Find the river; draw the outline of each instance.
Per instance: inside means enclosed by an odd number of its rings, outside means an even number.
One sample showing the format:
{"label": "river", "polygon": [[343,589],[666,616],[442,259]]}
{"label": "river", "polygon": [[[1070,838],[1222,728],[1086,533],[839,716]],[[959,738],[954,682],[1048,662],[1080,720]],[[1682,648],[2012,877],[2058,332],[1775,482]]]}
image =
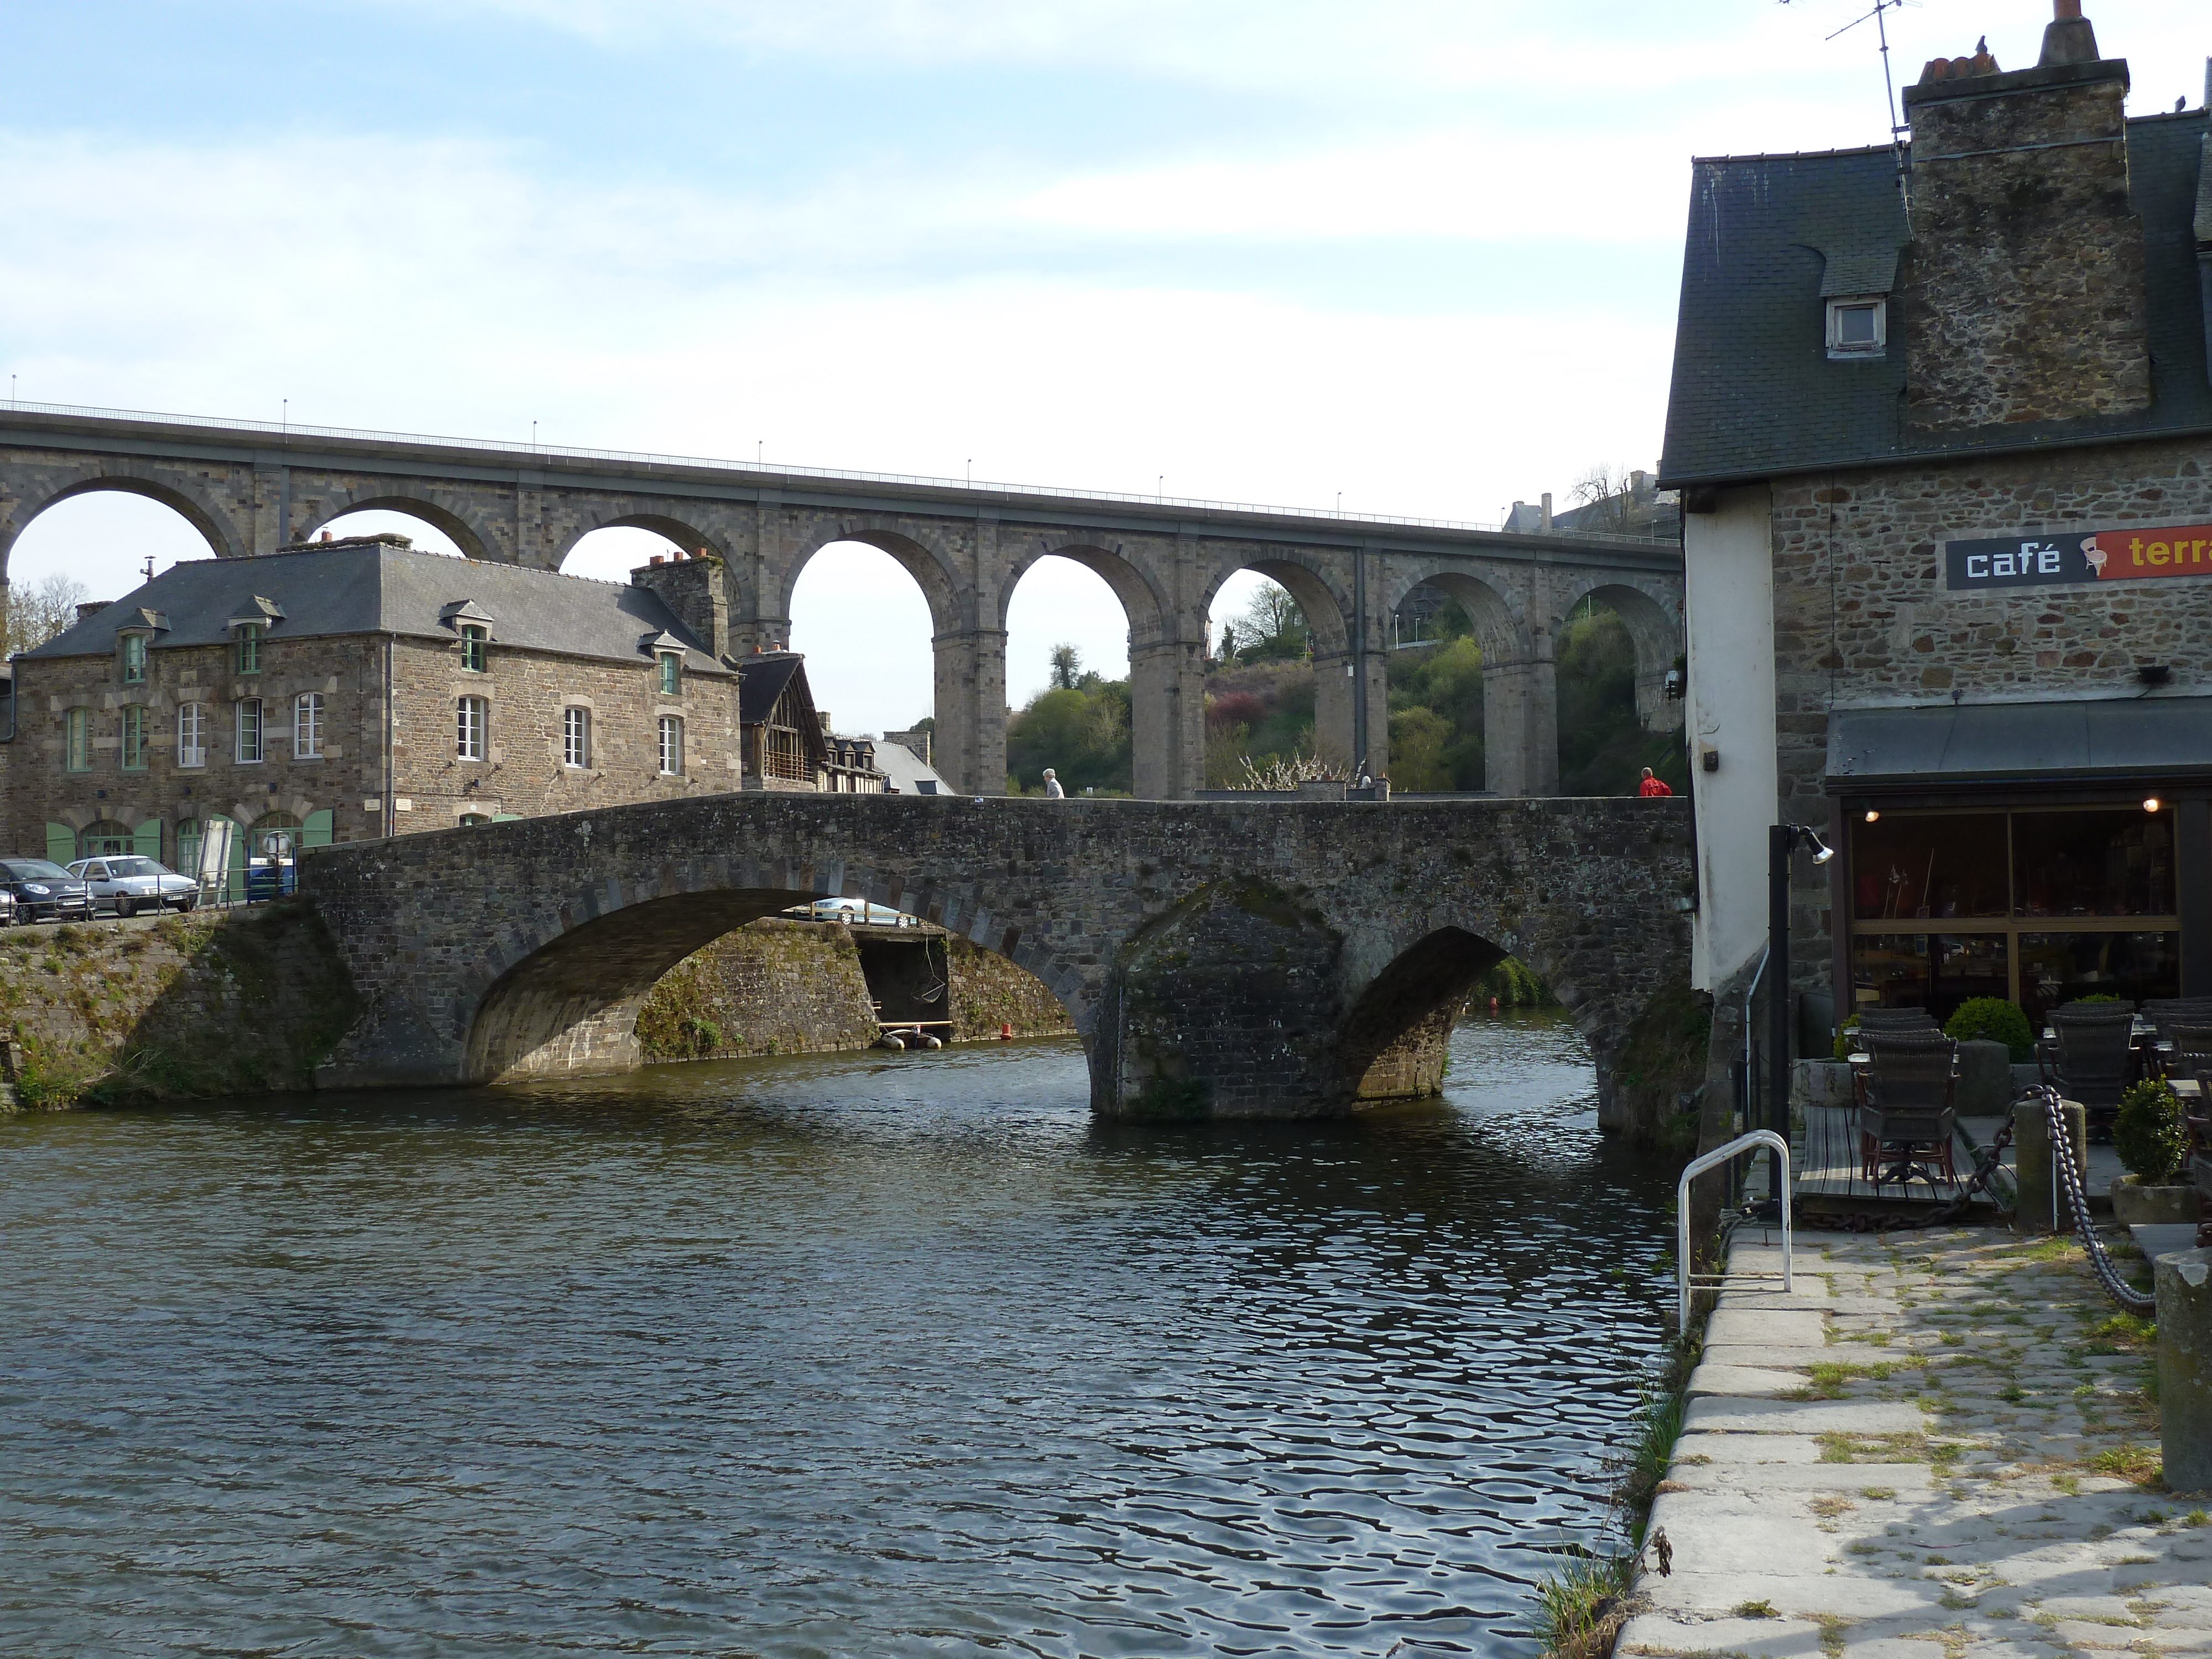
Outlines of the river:
{"label": "river", "polygon": [[1657,1343],[1671,1182],[1596,1134],[1587,1051],[1556,1018],[1503,1017],[1459,1030],[1443,1103],[1322,1124],[1131,1127],[1091,1121],[1080,1050],[1068,1042],[659,1067],[629,1079],[512,1090],[287,1097],[0,1120],[0,1651],[11,1655],[1534,1655],[1528,1583],[1562,1540],[1595,1537],[1607,1482],[1600,1463]]}

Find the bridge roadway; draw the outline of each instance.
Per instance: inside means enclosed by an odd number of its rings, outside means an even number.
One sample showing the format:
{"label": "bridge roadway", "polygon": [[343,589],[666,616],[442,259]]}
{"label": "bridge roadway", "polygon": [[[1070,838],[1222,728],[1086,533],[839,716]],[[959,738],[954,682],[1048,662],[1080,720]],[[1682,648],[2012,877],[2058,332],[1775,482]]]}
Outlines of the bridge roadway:
{"label": "bridge roadway", "polygon": [[363,997],[365,1012],[319,1076],[330,1087],[501,1082],[635,1067],[637,1008],[655,981],[691,951],[753,919],[821,896],[858,896],[926,917],[1012,958],[1048,986],[1067,1008],[1088,1052],[1094,1109],[1105,1115],[1317,1115],[1437,1090],[1450,1020],[1478,976],[1509,952],[1547,978],[1592,1045],[1600,1064],[1601,1121],[1619,1122],[1611,1073],[1631,1024],[1657,988],[1686,971],[1691,824],[1683,801],[1595,798],[1420,804],[1158,802],[749,794],[645,804],[314,849],[304,855],[301,885],[322,911]]}
{"label": "bridge roadway", "polygon": [[1392,614],[1418,586],[1434,583],[1466,610],[1483,648],[1488,787],[1503,795],[1550,795],[1558,787],[1554,635],[1580,600],[1593,596],[1620,612],[1636,646],[1638,714],[1652,730],[1679,726],[1681,706],[1663,697],[1663,678],[1682,648],[1683,563],[1678,545],[1611,536],[1504,532],[1463,526],[776,468],[19,404],[0,407],[0,582],[15,538],[48,507],[89,491],[125,491],[166,502],[196,526],[219,557],[264,554],[358,510],[398,510],[437,527],[468,556],[556,570],[585,536],[606,526],[642,526],[724,562],[714,641],[732,655],[789,639],[793,592],[806,562],[830,543],[853,540],[883,550],[915,578],[933,615],[936,764],[965,793],[1000,794],[1006,773],[1006,614],[1017,584],[1037,559],[1057,554],[1092,568],[1117,595],[1128,619],[1135,794],[1149,799],[1187,799],[1203,785],[1208,610],[1222,583],[1243,568],[1264,573],[1291,591],[1310,624],[1318,746],[1388,773],[1387,656]]}

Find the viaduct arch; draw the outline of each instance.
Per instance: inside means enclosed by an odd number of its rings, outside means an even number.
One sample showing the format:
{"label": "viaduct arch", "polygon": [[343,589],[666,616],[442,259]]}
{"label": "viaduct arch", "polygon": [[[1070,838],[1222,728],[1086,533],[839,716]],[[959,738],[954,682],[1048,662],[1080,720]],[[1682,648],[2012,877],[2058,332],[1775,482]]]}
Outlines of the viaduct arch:
{"label": "viaduct arch", "polygon": [[851,796],[731,795],[608,809],[310,850],[301,885],[324,914],[366,1008],[320,1079],[330,1086],[454,1085],[627,1069],[636,1065],[637,1006],[657,979],[690,951],[748,920],[818,896],[858,896],[927,917],[1028,968],[1066,1006],[1089,1055],[1094,1109],[1104,1115],[1316,1115],[1436,1090],[1449,1022],[1475,977],[1508,953],[1549,979],[1597,1054],[1604,1102],[1627,1030],[1652,994],[1686,965],[1687,922],[1674,904],[1690,878],[1688,814],[1681,803],[1615,799],[1398,804],[1062,801]]}
{"label": "viaduct arch", "polygon": [[1006,773],[1006,606],[1023,573],[1047,553],[1075,558],[1105,575],[1129,612],[1136,793],[1147,799],[1187,799],[1203,786],[1207,605],[1230,573],[1251,568],[1285,582],[1306,612],[1315,642],[1317,744],[1387,770],[1389,625],[1395,605],[1420,582],[1435,581],[1468,605],[1484,642],[1491,787],[1503,795],[1545,795],[1557,791],[1554,635],[1576,602],[1591,593],[1620,610],[1638,645],[1638,707],[1650,725],[1674,716],[1658,690],[1681,639],[1682,567],[1679,546],[1620,536],[1486,530],[1473,526],[602,453],[510,447],[450,440],[131,415],[42,405],[0,409],[0,593],[8,552],[21,529],[53,501],[92,489],[129,489],[175,506],[225,558],[271,552],[350,511],[387,507],[435,524],[469,556],[554,569],[586,534],[611,526],[641,525],[724,562],[732,655],[788,635],[791,588],[809,557],[832,540],[861,540],[890,551],[921,581],[933,615],[938,768],[967,794],[998,794]]}

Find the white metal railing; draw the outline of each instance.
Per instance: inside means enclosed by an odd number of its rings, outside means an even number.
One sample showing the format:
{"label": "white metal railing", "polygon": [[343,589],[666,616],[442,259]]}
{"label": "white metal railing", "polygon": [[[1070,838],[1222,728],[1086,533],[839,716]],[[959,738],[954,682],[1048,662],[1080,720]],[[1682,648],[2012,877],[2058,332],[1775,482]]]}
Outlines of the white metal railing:
{"label": "white metal railing", "polygon": [[[633,452],[311,425],[15,400],[0,406],[10,411],[258,433],[285,439],[326,439],[385,444],[409,444],[636,465],[672,465],[742,472],[766,479],[789,477],[963,490],[982,494],[1055,498],[1461,532],[1500,532],[1504,527],[1496,524],[1152,495],[828,468],[662,453]],[[1674,546],[1676,538],[1600,532],[1558,532],[1550,533],[1598,542]]]}
{"label": "white metal railing", "polygon": [[[1684,1170],[1678,1182],[1677,1200],[1678,1224],[1678,1332],[1687,1331],[1692,1281],[1700,1281],[1699,1288],[1717,1288],[1729,1280],[1727,1273],[1692,1273],[1690,1269],[1691,1250],[1688,1195],[1693,1177],[1746,1152],[1762,1146],[1775,1151],[1780,1161],[1779,1197],[1784,1259],[1781,1277],[1785,1294],[1795,1291],[1791,1246],[1790,1151],[1786,1139],[1772,1130],[1757,1130],[1741,1135],[1721,1147],[1694,1159]],[[1773,1278],[1771,1273],[1749,1273],[1736,1278]]]}

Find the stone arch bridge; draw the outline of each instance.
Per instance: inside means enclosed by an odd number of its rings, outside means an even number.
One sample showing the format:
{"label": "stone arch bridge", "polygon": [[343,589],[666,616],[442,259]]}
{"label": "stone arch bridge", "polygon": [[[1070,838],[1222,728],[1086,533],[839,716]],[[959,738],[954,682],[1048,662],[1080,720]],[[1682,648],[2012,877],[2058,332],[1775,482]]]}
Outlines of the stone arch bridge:
{"label": "stone arch bridge", "polygon": [[347,960],[366,1010],[319,1076],[328,1086],[453,1085],[627,1070],[639,1064],[634,1024],[652,985],[692,950],[753,919],[820,896],[860,896],[939,922],[1035,973],[1068,1008],[1089,1054],[1094,1109],[1107,1115],[1316,1115],[1437,1090],[1449,1022],[1480,973],[1512,953],[1547,979],[1596,1050],[1603,1121],[1614,1120],[1611,1073],[1630,1025],[1658,988],[1686,969],[1691,828],[1684,803],[1619,798],[1413,804],[1078,801],[769,794],[640,805],[313,849],[301,878]]}
{"label": "stone arch bridge", "polygon": [[356,510],[398,510],[437,527],[469,556],[555,569],[586,535],[607,526],[641,526],[724,561],[731,651],[788,638],[793,591],[808,560],[830,542],[859,541],[883,550],[915,577],[933,616],[937,765],[964,793],[1000,793],[1006,769],[1005,619],[1016,585],[1038,558],[1058,554],[1092,568],[1118,595],[1129,624],[1135,794],[1146,799],[1188,799],[1203,783],[1208,608],[1224,580],[1243,568],[1266,574],[1291,591],[1310,624],[1319,746],[1388,770],[1387,655],[1392,614],[1414,588],[1433,582],[1467,611],[1483,648],[1489,787],[1500,795],[1551,795],[1558,784],[1554,635],[1577,603],[1595,596],[1622,615],[1638,651],[1637,703],[1647,726],[1672,729],[1680,717],[1661,688],[1681,647],[1683,568],[1679,546],[1617,536],[1493,532],[1462,526],[567,450],[513,448],[439,439],[12,405],[0,410],[0,584],[15,538],[46,508],[89,491],[124,491],[163,501],[191,522],[219,557],[264,554]]}

